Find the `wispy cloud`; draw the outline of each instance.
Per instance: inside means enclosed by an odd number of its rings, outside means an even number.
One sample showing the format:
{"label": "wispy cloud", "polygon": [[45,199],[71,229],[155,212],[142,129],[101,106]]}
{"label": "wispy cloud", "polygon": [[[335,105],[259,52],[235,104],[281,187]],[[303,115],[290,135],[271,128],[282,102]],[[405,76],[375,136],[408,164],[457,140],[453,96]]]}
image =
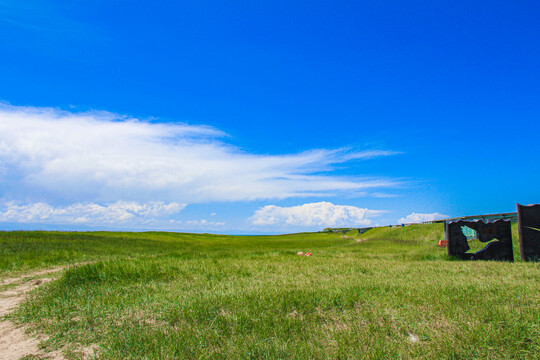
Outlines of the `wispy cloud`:
{"label": "wispy cloud", "polygon": [[282,225],[306,227],[354,227],[369,226],[372,222],[372,218],[381,215],[384,211],[374,210],[370,210],[366,208],[359,208],[354,206],[342,205],[338,205],[328,202],[319,202],[315,203],[309,203],[297,206],[287,207],[283,207],[272,205],[268,205],[256,210],[251,219],[252,224],[257,226],[274,225]]}
{"label": "wispy cloud", "polygon": [[40,202],[69,204],[84,203],[113,203],[120,200],[147,203],[151,201],[161,201],[181,203],[198,203],[258,200],[313,196],[326,196],[367,189],[373,190],[397,186],[393,179],[336,176],[332,174],[333,166],[354,159],[370,158],[395,154],[387,151],[356,151],[351,149],[315,150],[289,155],[256,155],[248,153],[224,142],[226,134],[212,127],[179,123],[160,123],[142,120],[105,112],[76,113],[49,108],[17,107],[4,104],[0,106],[0,198],[25,202],[31,204]]}
{"label": "wispy cloud", "polygon": [[200,219],[198,220],[170,220],[169,223],[171,224],[178,225],[183,228],[190,228],[194,229],[199,228],[219,228],[227,224],[225,222],[215,221],[209,221],[205,219]]}
{"label": "wispy cloud", "polygon": [[434,213],[415,213],[413,212],[407,216],[403,218],[403,217],[398,220],[398,224],[417,223],[421,223],[425,221],[432,221],[447,218],[450,216],[442,214],[436,212]]}

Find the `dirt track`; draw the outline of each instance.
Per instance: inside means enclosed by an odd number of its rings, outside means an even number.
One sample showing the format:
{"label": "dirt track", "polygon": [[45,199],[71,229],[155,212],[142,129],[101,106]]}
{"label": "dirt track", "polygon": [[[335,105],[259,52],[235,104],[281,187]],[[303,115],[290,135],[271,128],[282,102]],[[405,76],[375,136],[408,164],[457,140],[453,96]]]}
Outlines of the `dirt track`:
{"label": "dirt track", "polygon": [[46,270],[24,275],[17,278],[4,279],[0,284],[0,286],[11,285],[15,285],[0,292],[0,359],[5,360],[17,360],[24,356],[33,355],[41,358],[55,360],[63,360],[64,358],[59,352],[45,353],[39,349],[38,345],[43,339],[33,337],[27,334],[25,326],[18,326],[8,320],[3,320],[3,317],[13,312],[21,303],[26,297],[28,292],[52,280],[51,278],[47,278],[31,279],[31,278],[54,273],[63,270],[63,266],[62,267]]}

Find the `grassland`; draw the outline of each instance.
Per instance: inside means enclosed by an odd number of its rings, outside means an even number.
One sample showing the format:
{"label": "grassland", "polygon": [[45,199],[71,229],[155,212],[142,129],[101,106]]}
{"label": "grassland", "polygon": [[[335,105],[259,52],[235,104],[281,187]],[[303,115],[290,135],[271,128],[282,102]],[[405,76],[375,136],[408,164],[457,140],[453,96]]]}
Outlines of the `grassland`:
{"label": "grassland", "polygon": [[[228,236],[164,233],[114,233],[10,232],[0,233],[0,277],[70,263],[92,262],[66,271],[58,279],[39,288],[11,317],[12,321],[28,324],[50,338],[42,344],[49,350],[61,349],[71,358],[79,358],[78,347],[95,347],[100,359],[408,359],[540,359],[540,263],[467,262],[448,259],[445,250],[435,245],[442,237],[442,224],[396,228],[375,228],[359,236],[354,231],[346,234],[314,233],[274,236]],[[312,252],[312,257],[295,256],[297,251]]]}

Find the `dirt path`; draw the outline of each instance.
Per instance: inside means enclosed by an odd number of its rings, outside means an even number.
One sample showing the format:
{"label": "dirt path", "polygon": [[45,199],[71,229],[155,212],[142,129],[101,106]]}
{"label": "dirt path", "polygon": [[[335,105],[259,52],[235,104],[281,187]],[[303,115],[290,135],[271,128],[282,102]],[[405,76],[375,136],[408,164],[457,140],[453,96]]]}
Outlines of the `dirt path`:
{"label": "dirt path", "polygon": [[32,337],[27,334],[25,326],[18,326],[8,320],[3,320],[3,317],[13,312],[22,302],[26,297],[28,292],[52,280],[51,278],[47,278],[31,279],[35,277],[56,273],[64,269],[66,267],[59,267],[51,269],[45,270],[23,275],[17,278],[4,279],[0,284],[0,286],[13,285],[0,292],[0,359],[5,360],[18,360],[22,357],[32,355],[45,359],[58,360],[63,360],[64,358],[59,352],[45,353],[39,349],[38,345],[43,339]]}
{"label": "dirt path", "polygon": [[[34,272],[29,274],[21,275],[20,277],[14,278],[8,278],[1,280],[0,285],[1,286],[19,283],[25,279],[30,278],[36,277],[49,274],[58,272],[63,270],[68,267],[66,266],[60,266],[62,267],[57,267],[39,271]],[[78,265],[82,265],[87,263],[80,263],[82,264],[76,264]]]}

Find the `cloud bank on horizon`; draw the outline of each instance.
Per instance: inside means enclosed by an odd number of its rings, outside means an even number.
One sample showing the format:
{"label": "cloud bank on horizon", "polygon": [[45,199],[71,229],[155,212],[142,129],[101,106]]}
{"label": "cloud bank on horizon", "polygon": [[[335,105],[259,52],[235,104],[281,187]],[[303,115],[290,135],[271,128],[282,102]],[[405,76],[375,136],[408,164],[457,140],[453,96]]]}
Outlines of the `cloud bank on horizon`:
{"label": "cloud bank on horizon", "polygon": [[9,222],[32,223],[73,224],[96,225],[109,225],[130,223],[133,224],[143,224],[152,222],[156,219],[164,216],[178,213],[185,208],[186,204],[155,202],[150,202],[146,204],[140,204],[136,202],[130,202],[119,201],[105,206],[93,203],[78,203],[67,206],[54,207],[45,203],[34,203],[26,205],[18,205],[12,202],[8,202],[4,205],[6,209],[0,213],[0,221]]}
{"label": "cloud bank on horizon", "polygon": [[[341,176],[333,174],[334,166],[352,161],[393,155],[397,152],[376,150],[356,151],[346,148],[331,150],[322,149],[282,155],[261,155],[249,153],[225,142],[227,134],[213,127],[180,123],[163,123],[123,116],[102,111],[74,112],[50,108],[24,107],[1,104],[0,109],[0,222],[39,222],[50,221],[69,224],[127,223],[131,224],[150,223],[150,219],[178,213],[190,204],[237,202],[315,197],[329,197],[346,193],[379,196],[381,189],[397,187],[400,183],[393,179],[375,177]],[[271,205],[256,211],[252,218],[253,225],[269,225],[283,221],[288,225],[316,226],[359,225],[370,224],[370,216],[376,216],[380,212],[349,206],[338,206],[324,201],[285,208]],[[169,224],[204,224],[224,225],[219,221],[173,219]]]}

